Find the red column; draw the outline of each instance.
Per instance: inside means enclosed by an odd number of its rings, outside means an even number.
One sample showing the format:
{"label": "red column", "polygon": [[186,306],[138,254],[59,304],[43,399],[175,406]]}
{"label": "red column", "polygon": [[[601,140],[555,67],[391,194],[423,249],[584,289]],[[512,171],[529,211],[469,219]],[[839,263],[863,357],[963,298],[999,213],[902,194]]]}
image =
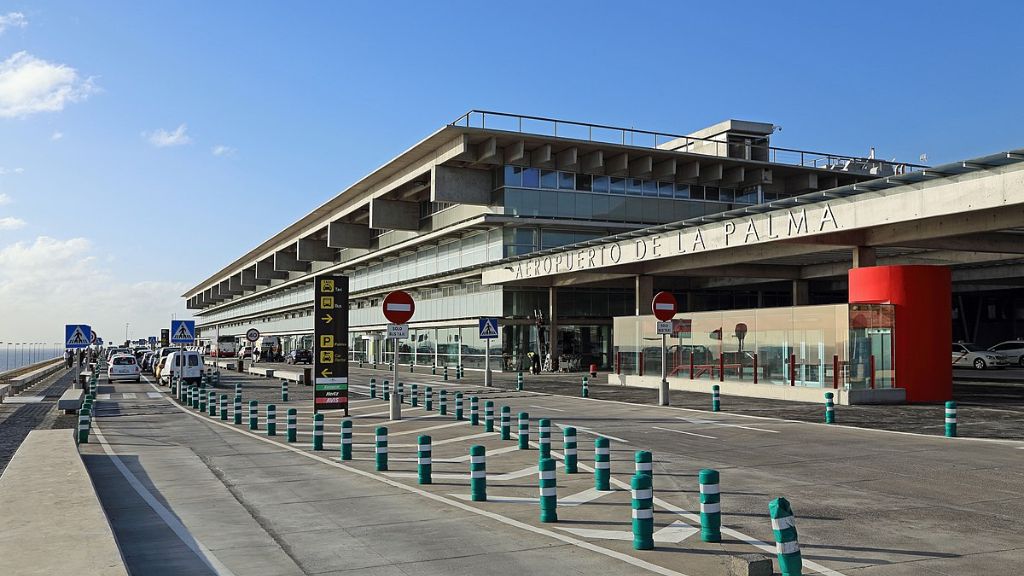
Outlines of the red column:
{"label": "red column", "polygon": [[644,364],[644,360],[643,351],[639,352],[638,374],[639,376],[643,376]]}
{"label": "red column", "polygon": [[796,367],[795,362],[796,359],[795,354],[791,354],[790,359],[790,376],[791,386],[795,386]]}
{"label": "red column", "polygon": [[840,370],[839,359],[838,355],[833,355],[833,388],[838,390],[839,384],[839,378]]}
{"label": "red column", "polygon": [[755,352],[753,355],[753,383],[756,384],[758,383],[758,356]]}
{"label": "red column", "polygon": [[693,380],[694,378],[695,364],[694,360],[694,356],[691,349],[690,359],[689,372],[690,379]]}

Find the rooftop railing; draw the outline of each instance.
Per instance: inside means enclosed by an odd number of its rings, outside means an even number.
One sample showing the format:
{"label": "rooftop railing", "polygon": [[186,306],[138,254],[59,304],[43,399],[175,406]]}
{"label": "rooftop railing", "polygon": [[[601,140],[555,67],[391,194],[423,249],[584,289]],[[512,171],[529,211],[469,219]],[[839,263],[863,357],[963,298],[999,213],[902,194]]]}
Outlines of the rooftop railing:
{"label": "rooftop railing", "polygon": [[761,161],[804,167],[883,176],[905,173],[923,169],[928,166],[877,159],[775,147],[757,141],[732,142],[667,133],[533,116],[481,110],[471,110],[455,120],[450,125],[574,139],[598,143],[614,144],[672,151],[680,151],[712,156]]}

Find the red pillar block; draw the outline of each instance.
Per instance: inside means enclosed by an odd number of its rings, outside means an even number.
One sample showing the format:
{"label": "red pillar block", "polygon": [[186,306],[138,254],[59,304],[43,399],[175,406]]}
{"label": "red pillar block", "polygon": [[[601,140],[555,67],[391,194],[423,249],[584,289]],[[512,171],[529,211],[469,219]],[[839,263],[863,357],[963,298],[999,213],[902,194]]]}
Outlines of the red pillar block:
{"label": "red pillar block", "polygon": [[856,268],[849,270],[849,303],[892,304],[895,312],[894,363],[896,386],[906,389],[907,402],[936,402],[950,400],[952,396],[952,374],[949,351],[952,340],[951,315],[951,277],[949,268],[941,266],[908,265]]}

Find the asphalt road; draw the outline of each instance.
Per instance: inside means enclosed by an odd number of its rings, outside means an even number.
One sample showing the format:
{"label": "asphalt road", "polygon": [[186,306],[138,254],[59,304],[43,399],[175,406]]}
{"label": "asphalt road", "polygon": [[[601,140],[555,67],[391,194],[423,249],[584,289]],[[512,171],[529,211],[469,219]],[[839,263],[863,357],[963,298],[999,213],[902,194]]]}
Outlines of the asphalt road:
{"label": "asphalt road", "polygon": [[[182,539],[136,491],[100,445],[92,443],[82,450],[130,566],[141,573],[334,574],[467,574],[496,569],[517,573],[563,573],[719,575],[729,555],[772,549],[767,504],[774,496],[785,496],[793,503],[807,573],[858,575],[1016,574],[1024,548],[1024,470],[1020,456],[1024,443],[893,433],[728,412],[713,413],[677,407],[668,408],[532,391],[541,381],[528,381],[527,393],[413,374],[404,381],[431,387],[456,391],[475,396],[530,413],[533,435],[540,416],[554,420],[553,453],[560,456],[562,424],[579,428],[581,473],[558,472],[559,523],[540,524],[537,511],[536,449],[523,451],[476,426],[406,405],[402,422],[387,422],[387,405],[365,397],[369,371],[352,369],[352,417],[355,423],[355,459],[341,464],[337,459],[340,413],[327,415],[324,452],[311,453],[311,389],[291,384],[289,403],[281,402],[279,381],[224,373],[221,392],[229,394],[240,380],[245,401],[258,400],[262,419],[256,432],[175,406],[144,384],[117,384],[98,403],[97,424],[109,449],[188,534]],[[638,448],[654,453],[657,550],[638,552],[624,539],[630,525],[628,482]],[[702,543],[694,533],[698,503],[696,475],[702,467],[721,471],[724,539],[720,544]],[[595,494],[589,468],[596,433],[611,438],[615,491]],[[468,447],[479,443],[488,449],[489,502],[468,502]],[[433,436],[435,484],[415,485],[415,437],[421,433]],[[386,474],[373,471],[372,434],[377,424],[389,426],[391,467]],[[299,442],[290,446],[283,440],[286,408],[299,409]],[[262,411],[268,402],[277,403],[279,436],[267,438]]]}

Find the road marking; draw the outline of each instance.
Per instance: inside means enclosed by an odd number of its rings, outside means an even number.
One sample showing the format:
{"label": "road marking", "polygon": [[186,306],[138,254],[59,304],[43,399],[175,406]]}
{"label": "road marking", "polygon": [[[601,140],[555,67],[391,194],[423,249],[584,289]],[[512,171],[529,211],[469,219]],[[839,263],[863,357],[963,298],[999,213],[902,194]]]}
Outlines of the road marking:
{"label": "road marking", "polygon": [[[509,446],[491,450],[487,450],[486,455],[489,456],[493,456],[506,453],[513,452],[520,450],[517,446]],[[472,456],[468,455],[447,459],[433,459],[434,462],[451,463],[468,462]]]}
{"label": "road marking", "polygon": [[[558,506],[563,507],[575,507],[597,499],[605,495],[612,494],[612,491],[599,491],[593,488],[591,488],[578,493],[568,496],[564,498],[558,499]],[[534,504],[538,503],[538,497],[498,496],[494,496],[488,495],[487,502],[516,503],[525,503]],[[472,499],[470,494],[448,494],[465,501],[471,501]],[[463,474],[458,477],[462,479],[467,479],[468,474]],[[536,472],[536,466],[531,469],[531,474]],[[629,535],[632,539],[632,533],[630,530]]]}
{"label": "road marking", "polygon": [[153,399],[158,399],[163,397],[163,393],[155,392],[150,392],[146,393],[148,398]]}
{"label": "road marking", "polygon": [[654,426],[653,425],[653,429],[671,432],[700,437],[710,439],[716,439],[716,437],[686,431],[680,430],[671,429]]}
{"label": "road marking", "polygon": [[100,430],[98,422],[93,421],[92,432],[108,457],[120,473],[134,490],[164,522],[187,547],[216,574],[222,576],[234,576],[233,572],[221,563],[209,549],[190,533],[177,517],[160,502],[138,479],[126,466],[108,444]]}
{"label": "road marking", "polygon": [[136,399],[136,393],[125,392],[123,393],[122,394],[122,399]]}
{"label": "road marking", "polygon": [[97,394],[96,398],[98,399],[96,400],[110,400],[111,398],[111,394],[107,393],[103,393],[105,394]]}
{"label": "road marking", "polygon": [[544,410],[558,412],[565,412],[566,410],[561,409],[557,409],[543,406],[535,405],[529,405],[529,407]]}
{"label": "road marking", "polygon": [[[611,436],[607,434],[600,433],[592,429],[583,427],[577,425],[575,428],[579,431],[585,432],[595,436],[598,436],[610,439],[615,441],[624,443],[629,444],[630,442],[624,439]],[[556,423],[557,426],[562,427],[567,426],[570,424]]]}
{"label": "road marking", "polygon": [[45,400],[45,396],[8,396],[3,399],[4,403],[13,404],[29,404],[40,403]]}
{"label": "road marking", "polygon": [[427,427],[413,430],[390,433],[391,437],[404,435],[417,434],[429,431],[459,426],[463,426],[468,424],[468,421],[456,421],[456,422]]}
{"label": "road marking", "polygon": [[676,419],[682,420],[692,424],[703,425],[713,425],[717,426],[738,428],[769,433],[779,433],[779,431],[746,426],[710,420],[698,419],[682,417],[676,417]]}
{"label": "road marking", "polygon": [[[653,538],[656,543],[669,544],[677,544],[701,530],[680,521],[676,521],[669,525],[653,533]],[[566,528],[558,527],[558,529],[575,534],[582,537],[596,539],[624,540],[628,541],[633,539],[633,531],[574,528]]]}

